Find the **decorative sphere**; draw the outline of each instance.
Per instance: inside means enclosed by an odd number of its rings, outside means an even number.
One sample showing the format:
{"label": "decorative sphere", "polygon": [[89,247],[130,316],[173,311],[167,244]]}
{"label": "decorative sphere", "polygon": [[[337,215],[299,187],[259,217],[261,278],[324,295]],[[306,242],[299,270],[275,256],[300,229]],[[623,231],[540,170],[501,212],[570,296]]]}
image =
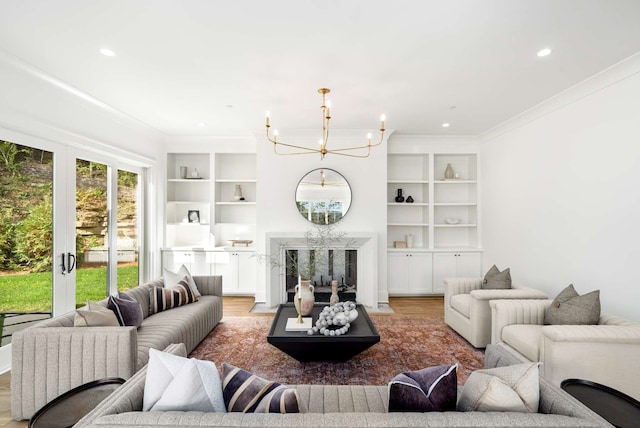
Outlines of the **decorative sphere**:
{"label": "decorative sphere", "polygon": [[307,334],[311,336],[311,335],[315,334],[314,333],[313,329],[309,329],[307,332]]}
{"label": "decorative sphere", "polygon": [[330,331],[330,336],[335,336],[336,332],[335,330],[330,330],[329,333]]}
{"label": "decorative sphere", "polygon": [[330,336],[330,333],[333,331],[326,329],[325,328],[324,335],[326,336]]}

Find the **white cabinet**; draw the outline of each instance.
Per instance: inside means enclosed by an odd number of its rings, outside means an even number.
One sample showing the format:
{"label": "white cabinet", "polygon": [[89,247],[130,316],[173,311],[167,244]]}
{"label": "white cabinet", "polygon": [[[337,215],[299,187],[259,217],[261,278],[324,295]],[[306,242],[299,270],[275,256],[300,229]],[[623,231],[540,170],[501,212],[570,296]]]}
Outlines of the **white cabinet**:
{"label": "white cabinet", "polygon": [[177,249],[162,249],[162,267],[175,272],[184,264],[192,275],[216,275],[215,267],[217,260],[223,260],[228,258],[226,251]]}
{"label": "white cabinet", "polygon": [[230,295],[237,294],[255,294],[257,278],[257,261],[253,251],[236,251],[230,250],[225,252],[225,257],[221,257],[216,260],[215,267],[215,275],[223,275],[223,292]]}
{"label": "white cabinet", "polygon": [[433,254],[433,286],[434,292],[440,293],[444,293],[444,279],[450,277],[470,277],[477,278],[481,276],[481,252],[443,252]]}
{"label": "white cabinet", "polygon": [[387,257],[388,263],[388,291],[390,295],[417,295],[432,294],[432,254],[423,252],[389,252]]}

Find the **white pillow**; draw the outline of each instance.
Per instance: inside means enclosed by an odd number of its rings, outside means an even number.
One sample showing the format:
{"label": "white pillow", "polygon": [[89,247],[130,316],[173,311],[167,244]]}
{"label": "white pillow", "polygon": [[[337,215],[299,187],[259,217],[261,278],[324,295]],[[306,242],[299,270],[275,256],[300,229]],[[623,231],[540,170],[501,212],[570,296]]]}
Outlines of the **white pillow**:
{"label": "white pillow", "polygon": [[508,412],[538,413],[539,401],[539,362],[533,362],[501,367],[490,369],[477,370],[471,373],[464,386],[458,400],[457,411]]}
{"label": "white pillow", "polygon": [[200,297],[201,295],[189,271],[183,264],[176,273],[174,273],[165,268],[163,268],[164,287],[168,289],[174,289],[178,283],[180,281],[187,276],[189,286],[196,297]]}
{"label": "white pillow", "polygon": [[214,412],[226,412],[219,373],[214,362],[185,358],[153,349],[150,349],[143,398],[143,411],[191,411]]}

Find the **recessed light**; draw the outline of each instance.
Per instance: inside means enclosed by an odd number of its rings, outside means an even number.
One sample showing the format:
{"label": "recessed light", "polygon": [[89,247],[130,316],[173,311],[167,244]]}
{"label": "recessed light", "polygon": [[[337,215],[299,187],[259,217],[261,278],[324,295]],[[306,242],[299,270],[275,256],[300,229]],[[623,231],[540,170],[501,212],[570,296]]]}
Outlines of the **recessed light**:
{"label": "recessed light", "polygon": [[545,48],[538,51],[537,56],[539,57],[543,57],[547,56],[552,52],[551,49],[547,48]]}
{"label": "recessed light", "polygon": [[208,125],[205,122],[201,121],[197,123],[197,126],[200,127],[205,127]]}
{"label": "recessed light", "polygon": [[113,50],[106,48],[102,48],[101,50],[100,48],[100,53],[106,56],[108,56],[112,57],[116,56],[115,52]]}
{"label": "recessed light", "polygon": [[233,105],[229,104],[228,104],[224,106],[228,109],[232,109],[233,107]]}
{"label": "recessed light", "polygon": [[446,128],[450,126],[450,124],[448,123],[444,123],[443,122],[442,127]]}

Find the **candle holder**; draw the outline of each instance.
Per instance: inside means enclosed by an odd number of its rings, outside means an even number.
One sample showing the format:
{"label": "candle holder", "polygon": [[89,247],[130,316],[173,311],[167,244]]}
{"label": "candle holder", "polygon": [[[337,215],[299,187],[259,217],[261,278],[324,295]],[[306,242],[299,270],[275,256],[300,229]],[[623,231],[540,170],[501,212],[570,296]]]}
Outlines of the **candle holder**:
{"label": "candle holder", "polygon": [[297,323],[299,324],[303,324],[303,322],[301,308],[302,297],[299,294],[298,299],[298,304],[299,302],[298,309],[298,316]]}

